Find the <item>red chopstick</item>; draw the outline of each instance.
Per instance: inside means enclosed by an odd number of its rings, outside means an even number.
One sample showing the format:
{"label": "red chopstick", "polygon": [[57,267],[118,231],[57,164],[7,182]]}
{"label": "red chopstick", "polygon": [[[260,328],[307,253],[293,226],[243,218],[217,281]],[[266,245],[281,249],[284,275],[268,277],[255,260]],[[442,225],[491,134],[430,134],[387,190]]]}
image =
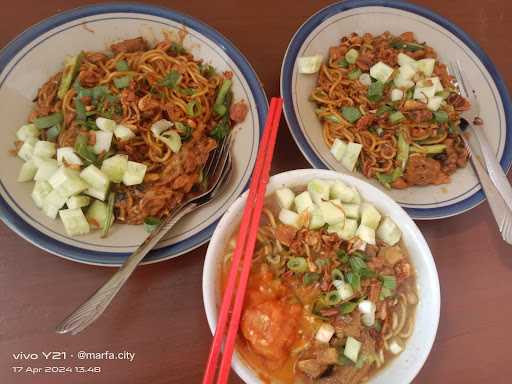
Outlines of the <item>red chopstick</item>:
{"label": "red chopstick", "polygon": [[[263,206],[266,186],[268,182],[271,163],[280,120],[283,102],[281,98],[272,98],[262,140],[261,140],[257,158],[242,219],[235,249],[232,258],[231,268],[221,306],[216,329],[203,379],[203,384],[212,384],[215,378],[216,368],[226,327],[229,321],[229,326],[219,371],[218,384],[226,383],[229,375],[233,350],[240,319],[248,279],[252,262],[252,255],[254,250],[258,226]],[[243,258],[242,268],[237,286],[237,280],[240,262]],[[235,299],[233,306],[231,317],[228,318],[233,299]]]}

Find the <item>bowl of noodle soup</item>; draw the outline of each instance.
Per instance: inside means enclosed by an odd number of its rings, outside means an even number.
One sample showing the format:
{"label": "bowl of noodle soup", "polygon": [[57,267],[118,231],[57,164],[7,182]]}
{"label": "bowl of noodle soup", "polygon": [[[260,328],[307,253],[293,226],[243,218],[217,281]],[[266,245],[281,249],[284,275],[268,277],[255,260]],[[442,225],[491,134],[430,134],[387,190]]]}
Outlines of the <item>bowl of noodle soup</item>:
{"label": "bowl of noodle soup", "polygon": [[[215,129],[221,121],[213,110],[223,83],[229,79],[229,96],[232,107],[237,101],[243,103],[245,117],[238,122],[228,121],[232,131],[233,170],[226,187],[215,201],[182,219],[144,261],[154,262],[185,253],[207,241],[221,215],[245,188],[255,161],[263,119],[267,109],[266,97],[253,69],[237,48],[216,31],[196,19],[164,8],[134,4],[109,4],[84,7],[58,14],[28,29],[1,51],[0,94],[4,102],[1,107],[9,137],[2,145],[1,203],[0,208],[3,221],[25,239],[54,254],[77,261],[101,265],[118,265],[148,236],[142,224],[147,217],[163,218],[184,195],[173,188],[191,190],[200,183],[200,170],[209,152],[216,146]],[[70,147],[77,150],[76,132],[94,131],[96,139],[85,142],[85,152],[79,155],[84,163],[98,141],[98,127],[94,123],[100,108],[106,118],[136,133],[130,144],[120,142],[115,134],[112,140],[118,152],[132,161],[147,166],[143,184],[128,186],[120,183],[115,203],[116,221],[123,224],[114,224],[105,239],[98,230],[76,237],[69,236],[59,219],[53,220],[35,205],[31,197],[34,182],[17,182],[21,164],[19,156],[12,156],[12,149],[19,150],[17,130],[37,118],[55,117],[55,113],[64,112],[63,124],[69,123],[67,117],[77,126],[56,137],[57,148]],[[190,184],[186,186],[187,180],[179,177],[190,162],[182,158],[181,165],[171,164],[178,154],[170,150],[169,138],[177,133],[152,127],[159,120],[178,122],[171,130],[186,128],[188,133],[180,132],[181,154],[186,146],[192,147],[188,152],[195,165],[189,167]],[[53,95],[57,90],[51,88],[52,79],[57,83],[62,82],[62,71],[68,59],[79,56],[83,58],[79,73],[62,98]],[[155,186],[162,177],[176,182],[173,187],[156,188],[148,195],[150,183]],[[122,92],[133,90],[134,103],[124,103]],[[47,126],[46,131],[39,139],[49,141]],[[113,155],[109,150],[104,152],[96,157]],[[76,121],[81,110],[85,121]],[[228,105],[226,116],[234,118]],[[45,104],[45,97],[54,100]]]}
{"label": "bowl of noodle soup", "polygon": [[[408,254],[407,259],[414,271],[414,280],[409,280],[410,288],[418,298],[416,306],[409,309],[412,322],[401,352],[382,367],[369,372],[369,383],[376,384],[393,382],[410,383],[423,365],[430,351],[436,335],[440,310],[440,290],[436,268],[428,246],[420,231],[404,210],[383,193],[368,183],[352,176],[326,170],[305,169],[286,172],[273,176],[267,187],[265,207],[272,213],[273,219],[269,219],[268,213],[263,215],[260,226],[261,231],[255,254],[242,320],[233,362],[234,371],[247,383],[286,383],[291,382],[316,383],[329,382],[329,375],[348,367],[344,361],[342,345],[337,346],[339,334],[335,334],[327,345],[337,349],[339,361],[328,367],[324,366],[319,376],[311,381],[311,377],[297,376],[299,360],[304,358],[304,350],[298,351],[296,344],[286,346],[289,359],[282,366],[270,368],[264,353],[245,338],[252,338],[245,328],[258,293],[249,289],[257,287],[257,281],[271,281],[261,277],[262,265],[258,256],[263,252],[266,244],[270,244],[277,237],[281,239],[281,235],[272,236],[272,222],[281,221],[281,215],[276,206],[276,191],[288,188],[299,194],[314,180],[321,180],[330,184],[342,183],[359,191],[362,201],[373,205],[381,214],[395,222],[401,232],[400,247]],[[203,270],[203,299],[210,329],[214,333],[226,272],[229,266],[229,256],[242,214],[247,194],[243,194],[230,208],[221,220],[210,242]],[[288,284],[305,283],[312,273],[297,270],[290,262],[288,248],[285,244],[286,267],[292,270],[277,275],[267,287],[270,291],[280,284],[274,279],[284,281],[288,278]],[[299,338],[315,338],[304,345],[318,347],[318,339],[314,332],[308,335],[308,328],[312,323],[316,332],[319,324],[307,317],[307,321],[300,326]],[[294,315],[296,302],[292,298],[286,305],[288,309],[284,311],[287,327],[295,323]],[[307,291],[297,290],[292,294],[299,298],[298,302],[303,304],[305,312],[315,312],[307,304]],[[319,314],[322,321],[328,321],[332,309],[327,308]],[[283,327],[282,332],[289,339],[294,339],[297,335]],[[344,305],[336,301],[337,310],[344,311]],[[271,254],[265,258],[273,264],[275,255]],[[349,272],[340,265],[347,282]],[[308,287],[322,286],[319,279]],[[322,236],[327,242],[332,241],[325,231]],[[372,264],[371,259],[365,258],[368,265]],[[277,321],[278,317],[272,317],[272,322]],[[340,321],[348,320],[343,315]],[[365,338],[361,333],[356,338]],[[278,360],[277,355],[272,355],[274,360]],[[290,300],[282,296],[281,301]],[[259,289],[261,293],[267,290]],[[369,247],[365,252],[370,253]],[[296,282],[293,276],[298,277]]]}

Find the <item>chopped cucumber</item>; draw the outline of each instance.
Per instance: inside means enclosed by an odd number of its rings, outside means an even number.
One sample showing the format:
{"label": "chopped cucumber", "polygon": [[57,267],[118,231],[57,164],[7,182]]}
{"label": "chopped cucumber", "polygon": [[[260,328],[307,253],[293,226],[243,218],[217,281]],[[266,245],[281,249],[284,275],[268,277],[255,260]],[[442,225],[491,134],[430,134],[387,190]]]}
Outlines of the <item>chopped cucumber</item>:
{"label": "chopped cucumber", "polygon": [[59,215],[61,219],[67,234],[70,236],[82,235],[90,232],[89,224],[82,211],[79,207],[74,209],[68,209],[60,210]]}
{"label": "chopped cucumber", "polygon": [[296,196],[294,200],[296,210],[299,214],[307,210],[310,211],[314,208],[314,204],[308,191],[304,191]]}
{"label": "chopped cucumber", "polygon": [[359,77],[358,79],[362,84],[366,86],[370,86],[372,82],[370,75],[367,73],[362,73]]}
{"label": "chopped cucumber", "polygon": [[359,55],[359,52],[353,48],[350,49],[350,50],[346,52],[345,57],[345,59],[348,63],[353,64],[356,62]]}
{"label": "chopped cucumber", "polygon": [[348,219],[348,217],[345,221],[345,224],[342,229],[338,234],[340,238],[346,241],[348,241],[352,239],[355,235],[357,230],[358,224],[357,220],[353,219]]}
{"label": "chopped cucumber", "polygon": [[323,323],[319,328],[315,334],[315,338],[318,342],[328,344],[331,339],[335,333],[335,329],[331,324],[327,323]]}
{"label": "chopped cucumber", "polygon": [[366,243],[373,245],[375,245],[375,230],[363,224],[362,224],[357,228],[356,235],[358,237]]}
{"label": "chopped cucumber", "polygon": [[106,187],[100,188],[88,188],[84,193],[96,199],[103,201],[105,200],[109,189],[108,184]]}
{"label": "chopped cucumber", "polygon": [[55,156],[56,152],[56,144],[52,142],[46,141],[38,141],[35,145],[33,154],[34,156],[38,156],[42,158],[52,158]]}
{"label": "chopped cucumber", "polygon": [[113,133],[117,125],[115,121],[113,120],[102,117],[98,117],[96,120],[96,126],[102,131],[109,132]]}
{"label": "chopped cucumber", "polygon": [[130,129],[122,124],[118,124],[115,129],[114,132],[115,137],[121,141],[123,141],[128,140],[136,136],[134,132]]}
{"label": "chopped cucumber", "polygon": [[312,210],[309,223],[309,229],[318,229],[324,226],[325,224],[325,220],[320,209],[316,207]]}
{"label": "chopped cucumber", "polygon": [[357,363],[360,350],[361,350],[361,345],[363,344],[356,339],[350,336],[348,336],[346,342],[344,350],[344,356],[345,356],[352,361],[352,362]]}
{"label": "chopped cucumber", "polygon": [[95,165],[92,164],[87,167],[80,173],[80,177],[86,181],[93,189],[104,190],[108,188],[109,184],[109,179],[102,171],[98,169]]}
{"label": "chopped cucumber", "polygon": [[165,119],[162,119],[158,121],[154,123],[153,123],[150,129],[153,134],[156,138],[159,138],[162,133],[172,127],[173,123]]}
{"label": "chopped cucumber", "polygon": [[181,148],[182,144],[181,136],[180,136],[178,132],[171,130],[170,130],[161,134],[158,138],[159,140],[163,142],[170,148],[172,152],[177,153],[178,153]]}
{"label": "chopped cucumber", "polygon": [[358,220],[360,216],[360,205],[356,204],[348,203],[346,203],[342,205],[343,209],[347,218],[350,218]]}
{"label": "chopped cucumber", "polygon": [[87,210],[86,215],[88,221],[97,229],[103,229],[108,213],[107,204],[101,201],[95,200],[90,206]]}
{"label": "chopped cucumber", "polygon": [[361,204],[362,200],[361,196],[357,189],[355,187],[351,187],[353,193],[351,203],[357,204]]}
{"label": "chopped cucumber", "polygon": [[432,111],[436,111],[440,108],[442,104],[444,99],[440,96],[434,96],[429,99],[427,104],[427,108]]}
{"label": "chopped cucumber", "polygon": [[75,153],[74,148],[70,147],[62,147],[57,149],[57,160],[59,165],[63,165],[65,163],[64,162],[69,165],[83,165],[82,161],[79,156]]}
{"label": "chopped cucumber", "polygon": [[400,67],[401,66],[410,65],[414,67],[415,69],[416,64],[416,60],[409,56],[403,53],[399,53],[397,56],[397,61]]}
{"label": "chopped cucumber", "polygon": [[141,184],[143,181],[147,167],[147,166],[141,163],[134,162],[132,161],[128,161],[126,170],[123,176],[123,183],[128,186],[132,185]]}
{"label": "chopped cucumber", "polygon": [[67,200],[67,196],[63,195],[60,190],[53,189],[46,197],[45,196],[42,207],[44,213],[49,217],[53,219],[57,217],[58,212],[65,204]]}
{"label": "chopped cucumber", "polygon": [[394,71],[393,68],[389,66],[381,61],[379,61],[370,68],[370,76],[382,82],[382,83],[386,83]]}
{"label": "chopped cucumber", "polygon": [[70,209],[82,208],[87,206],[89,205],[91,200],[90,197],[86,196],[78,195],[80,196],[71,196],[66,202],[66,206]]}
{"label": "chopped cucumber", "polygon": [[343,230],[344,224],[344,222],[339,223],[334,225],[329,225],[327,228],[327,233],[331,234],[333,233],[337,235],[341,238],[341,234]]}
{"label": "chopped cucumber", "polygon": [[342,300],[346,300],[351,298],[354,294],[352,286],[346,282],[342,280],[334,280],[333,283],[339,293]]}
{"label": "chopped cucumber", "polygon": [[333,143],[331,147],[330,151],[332,154],[336,159],[336,160],[341,161],[342,158],[346,150],[347,146],[347,144],[343,141],[337,138],[336,138]]}
{"label": "chopped cucumber", "polygon": [[385,217],[380,224],[376,232],[377,237],[389,245],[392,246],[399,242],[401,237],[401,231],[393,220],[389,217]]}
{"label": "chopped cucumber", "polygon": [[58,189],[61,193],[67,197],[73,196],[81,193],[85,191],[89,188],[89,186],[85,181],[78,177],[75,177],[75,178],[67,180],[63,183],[62,184]]}
{"label": "chopped cucumber", "polygon": [[326,180],[312,179],[308,184],[307,188],[310,195],[314,203],[318,204],[320,202],[329,200],[330,189],[330,185]]}
{"label": "chopped cucumber", "polygon": [[352,202],[354,198],[354,194],[353,190],[342,182],[340,181],[336,181],[331,185],[330,192],[330,197],[333,199],[338,199],[342,202],[344,203],[348,203]]}
{"label": "chopped cucumber", "polygon": [[437,77],[431,77],[418,82],[416,85],[413,96],[413,98],[421,101],[427,103],[430,98],[434,97],[437,92],[443,91],[443,88],[439,78]]}
{"label": "chopped cucumber", "polygon": [[18,140],[25,142],[28,138],[33,138],[37,139],[39,137],[40,131],[34,124],[28,124],[21,126],[16,133],[16,136]]}
{"label": "chopped cucumber", "polygon": [[34,177],[38,169],[36,165],[34,164],[33,160],[29,160],[23,164],[18,175],[17,181],[20,182],[25,182],[33,180]]}
{"label": "chopped cucumber", "polygon": [[96,131],[95,134],[96,137],[94,146],[93,147],[93,151],[97,154],[98,154],[109,151],[111,146],[113,134],[112,132],[102,131]]}
{"label": "chopped cucumber", "polygon": [[317,205],[320,209],[324,219],[327,224],[332,225],[343,223],[345,219],[344,211],[339,207],[335,206],[332,202],[328,201],[326,202],[321,202]]}
{"label": "chopped cucumber", "polygon": [[298,57],[297,61],[299,73],[304,74],[313,74],[319,71],[323,59],[322,55],[316,55],[312,56],[308,56]]}
{"label": "chopped cucumber", "polygon": [[430,77],[432,74],[434,69],[435,63],[435,59],[433,58],[426,58],[424,59],[418,60],[416,63],[416,67],[418,71],[423,73],[425,76]]}
{"label": "chopped cucumber", "polygon": [[111,182],[120,183],[123,179],[123,177],[127,169],[128,165],[128,155],[118,154],[107,159],[102,162],[101,171],[109,178]]}
{"label": "chopped cucumber", "polygon": [[342,165],[346,168],[351,171],[353,171],[356,164],[362,148],[362,145],[358,143],[350,142],[352,143],[348,143],[346,150],[341,160]]}
{"label": "chopped cucumber", "polygon": [[79,172],[70,168],[65,167],[61,166],[49,180],[49,182],[53,189],[56,189],[60,187],[66,182],[70,180],[74,180],[79,178]]}
{"label": "chopped cucumber", "polygon": [[35,146],[38,141],[36,138],[29,137],[26,140],[19,150],[17,154],[18,156],[19,157],[25,161],[27,161],[31,159],[34,153]]}
{"label": "chopped cucumber", "polygon": [[394,101],[399,101],[403,98],[404,94],[403,90],[394,88],[391,92],[391,100]]}
{"label": "chopped cucumber", "polygon": [[34,177],[34,180],[39,181],[45,180],[49,180],[57,171],[58,169],[58,165],[57,160],[53,159],[43,159],[43,160],[39,162],[37,171]]}
{"label": "chopped cucumber", "polygon": [[287,209],[281,209],[279,213],[279,220],[284,224],[292,226],[298,228],[300,227],[299,220],[299,216],[297,213]]}
{"label": "chopped cucumber", "polygon": [[282,188],[280,189],[279,189],[275,192],[277,197],[278,203],[281,208],[290,209],[292,206],[295,198],[295,194],[294,193],[291,189],[287,188]]}
{"label": "chopped cucumber", "polygon": [[381,219],[381,215],[377,209],[371,204],[366,202],[361,205],[361,224],[375,230],[378,226]]}
{"label": "chopped cucumber", "polygon": [[42,208],[43,206],[44,201],[46,197],[52,190],[52,188],[48,181],[36,181],[34,185],[34,187],[31,196],[34,202],[38,208]]}

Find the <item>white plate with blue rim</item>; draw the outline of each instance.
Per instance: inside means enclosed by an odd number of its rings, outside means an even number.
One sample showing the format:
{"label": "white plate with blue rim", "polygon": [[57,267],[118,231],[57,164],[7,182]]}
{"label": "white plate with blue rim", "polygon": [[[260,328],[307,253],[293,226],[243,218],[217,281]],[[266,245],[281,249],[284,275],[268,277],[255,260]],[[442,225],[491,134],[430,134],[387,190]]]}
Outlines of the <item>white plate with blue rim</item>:
{"label": "white plate with blue rim", "polygon": [[106,239],[100,238],[99,231],[83,236],[71,238],[67,236],[60,220],[53,220],[45,216],[31,200],[32,183],[16,183],[17,176],[22,160],[9,154],[15,140],[15,131],[26,121],[39,86],[60,69],[66,55],[73,55],[82,51],[106,51],[112,42],[142,35],[150,44],[163,38],[163,31],[174,33],[184,29],[187,33],[183,44],[195,57],[213,65],[218,71],[231,71],[233,75],[233,90],[235,99],[244,99],[249,106],[249,112],[244,122],[236,126],[235,138],[232,148],[234,165],[229,184],[215,201],[181,220],[153,251],[145,258],[144,263],[157,262],[186,253],[209,240],[221,215],[245,189],[255,161],[264,118],[267,112],[267,100],[261,84],[249,63],[237,48],[217,31],[192,17],[167,9],[148,5],[115,3],[89,6],[60,13],[33,26],[18,36],[0,52],[0,112],[6,137],[0,145],[0,160],[2,167],[0,174],[0,215],[5,224],[21,236],[35,245],[52,253],[71,260],[91,264],[109,266],[120,265],[129,254],[134,251],[147,235],[142,226],[126,225],[115,225]]}
{"label": "white plate with blue rim", "polygon": [[[329,47],[338,45],[340,38],[354,32],[361,34],[367,32],[377,35],[389,30],[395,36],[407,31],[413,31],[417,39],[426,42],[436,50],[442,63],[459,60],[469,81],[478,94],[482,117],[485,123],[485,133],[505,172],[512,166],[512,116],[510,98],[505,84],[493,63],[473,39],[458,27],[443,17],[423,7],[400,1],[374,0],[349,0],[330,5],[313,15],[300,27],[291,40],[284,58],[281,73],[281,93],[285,100],[285,116],[294,139],[307,160],[315,167],[347,172],[332,156],[322,137],[321,125],[315,113],[315,106],[308,98],[316,83],[316,75],[300,75],[295,64],[298,57],[318,54],[327,57]],[[415,219],[438,219],[457,215],[473,208],[484,201],[485,197],[470,165],[451,175],[451,182],[442,186],[412,187],[402,190],[386,190],[374,180],[368,180],[388,194],[403,207]],[[357,173],[352,173],[355,177],[365,178]]]}

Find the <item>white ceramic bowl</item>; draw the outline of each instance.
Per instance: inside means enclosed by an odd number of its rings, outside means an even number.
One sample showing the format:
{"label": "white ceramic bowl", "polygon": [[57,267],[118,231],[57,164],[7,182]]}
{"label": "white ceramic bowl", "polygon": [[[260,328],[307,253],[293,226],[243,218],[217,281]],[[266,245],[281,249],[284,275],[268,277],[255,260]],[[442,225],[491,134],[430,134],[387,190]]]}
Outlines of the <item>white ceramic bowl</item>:
{"label": "white ceramic bowl", "polygon": [[[402,208],[384,193],[370,184],[352,176],[326,170],[305,169],[286,172],[276,175],[271,178],[267,188],[267,195],[284,186],[302,186],[312,179],[340,180],[357,188],[365,200],[374,204],[383,214],[391,217],[400,227],[405,245],[408,250],[417,274],[417,284],[419,295],[414,331],[407,343],[404,351],[388,366],[370,380],[371,384],[410,383],[422,367],[430,351],[436,335],[440,311],[440,292],[438,276],[434,261],[427,243],[416,225]],[[212,334],[215,330],[221,300],[220,291],[220,267],[227,243],[240,222],[247,196],[246,192],[227,210],[216,229],[209,245],[203,269],[203,297],[206,315]],[[261,383],[254,371],[250,368],[235,354],[232,365],[237,374],[248,384],[257,384]]]}

